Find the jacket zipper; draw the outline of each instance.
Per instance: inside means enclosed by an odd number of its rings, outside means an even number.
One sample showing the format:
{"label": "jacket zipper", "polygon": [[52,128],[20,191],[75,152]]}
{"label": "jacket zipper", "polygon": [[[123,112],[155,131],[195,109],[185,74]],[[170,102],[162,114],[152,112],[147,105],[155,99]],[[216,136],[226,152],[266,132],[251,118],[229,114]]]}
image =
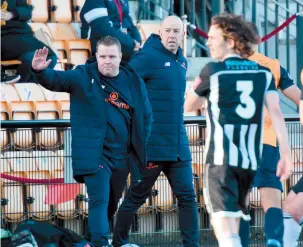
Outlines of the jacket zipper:
{"label": "jacket zipper", "polygon": [[[178,113],[178,136],[177,157],[178,161],[180,157],[180,116],[181,118],[180,113],[180,107],[182,106],[179,106]],[[178,89],[179,100],[179,105],[181,101],[181,93]],[[180,66],[180,64],[178,60],[176,60],[176,65],[179,66]],[[179,90],[180,88],[180,84],[178,79],[178,88]]]}

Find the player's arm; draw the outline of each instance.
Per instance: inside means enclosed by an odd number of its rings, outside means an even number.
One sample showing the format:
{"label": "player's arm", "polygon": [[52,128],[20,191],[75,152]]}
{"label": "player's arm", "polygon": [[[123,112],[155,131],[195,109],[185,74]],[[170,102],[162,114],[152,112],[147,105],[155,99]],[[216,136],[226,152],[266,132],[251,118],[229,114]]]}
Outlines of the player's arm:
{"label": "player's arm", "polygon": [[284,95],[289,99],[294,102],[298,107],[300,103],[300,90],[294,83],[288,72],[287,73],[286,69],[281,66],[280,69],[280,75],[279,87]]}
{"label": "player's arm", "polygon": [[290,175],[292,171],[292,164],[291,160],[289,143],[288,138],[288,133],[283,115],[280,108],[279,101],[279,96],[276,91],[273,79],[271,85],[269,88],[266,95],[266,105],[276,134],[278,139],[281,158],[279,162],[277,172],[277,176],[281,177],[281,181],[287,179]]}
{"label": "player's arm", "polygon": [[200,107],[204,104],[205,98],[209,93],[210,91],[210,86],[209,67],[208,69],[209,65],[208,63],[202,70],[200,74],[195,80],[194,84],[192,88],[189,92],[185,100],[184,109],[185,112],[190,112],[202,108]]}

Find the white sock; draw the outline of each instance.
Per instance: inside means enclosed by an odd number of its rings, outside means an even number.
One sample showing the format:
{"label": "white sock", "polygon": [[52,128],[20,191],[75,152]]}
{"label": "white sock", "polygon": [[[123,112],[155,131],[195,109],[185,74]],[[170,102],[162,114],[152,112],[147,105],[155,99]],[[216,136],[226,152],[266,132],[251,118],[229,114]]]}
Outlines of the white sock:
{"label": "white sock", "polygon": [[233,234],[230,236],[225,238],[221,238],[219,242],[219,247],[242,247],[241,240],[239,236],[235,234]]}
{"label": "white sock", "polygon": [[301,230],[302,229],[300,225],[294,220],[290,214],[283,213],[284,223],[284,235],[283,240],[284,246],[291,247],[297,247],[298,245],[298,240],[300,236]]}

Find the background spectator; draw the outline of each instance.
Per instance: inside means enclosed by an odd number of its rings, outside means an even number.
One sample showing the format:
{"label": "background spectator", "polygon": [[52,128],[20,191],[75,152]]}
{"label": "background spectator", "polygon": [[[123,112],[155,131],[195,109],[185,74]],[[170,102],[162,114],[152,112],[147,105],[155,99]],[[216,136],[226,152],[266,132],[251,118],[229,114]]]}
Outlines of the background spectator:
{"label": "background spectator", "polygon": [[89,38],[91,42],[91,47],[93,55],[96,51],[96,44],[99,39],[108,35],[115,37],[120,41],[122,48],[123,60],[128,60],[134,52],[139,50],[142,41],[139,32],[137,28],[133,23],[132,19],[129,14],[128,0],[86,0],[86,1],[81,11],[80,16],[82,24],[81,31],[81,38]]}
{"label": "background spectator", "polygon": [[[1,26],[1,60],[10,60],[17,59],[22,61],[22,64],[18,66],[18,73],[21,77],[20,82],[26,82],[32,80],[31,73],[31,62],[34,56],[34,50],[44,48],[45,44],[35,38],[33,32],[27,22],[31,19],[32,15],[32,8],[28,5],[26,0],[6,0],[7,4],[7,9],[1,9],[1,23],[3,23]],[[47,58],[53,60],[49,65],[50,68],[53,68],[57,62],[57,57],[49,48],[50,52]],[[3,4],[4,0],[1,0],[1,4]],[[2,74],[1,72],[1,80],[2,78]]]}

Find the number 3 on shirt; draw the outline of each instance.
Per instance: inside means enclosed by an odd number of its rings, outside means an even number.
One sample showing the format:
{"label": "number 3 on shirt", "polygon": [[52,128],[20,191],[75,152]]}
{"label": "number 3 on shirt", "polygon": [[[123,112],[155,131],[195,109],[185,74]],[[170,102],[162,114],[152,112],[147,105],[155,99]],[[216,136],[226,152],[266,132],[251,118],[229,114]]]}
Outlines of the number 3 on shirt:
{"label": "number 3 on shirt", "polygon": [[236,112],[241,118],[248,119],[254,116],[256,110],[256,106],[255,102],[251,96],[249,95],[252,93],[253,89],[253,81],[245,80],[240,80],[236,82],[237,91],[240,92],[241,92],[240,98],[241,104],[238,105],[236,109]]}

